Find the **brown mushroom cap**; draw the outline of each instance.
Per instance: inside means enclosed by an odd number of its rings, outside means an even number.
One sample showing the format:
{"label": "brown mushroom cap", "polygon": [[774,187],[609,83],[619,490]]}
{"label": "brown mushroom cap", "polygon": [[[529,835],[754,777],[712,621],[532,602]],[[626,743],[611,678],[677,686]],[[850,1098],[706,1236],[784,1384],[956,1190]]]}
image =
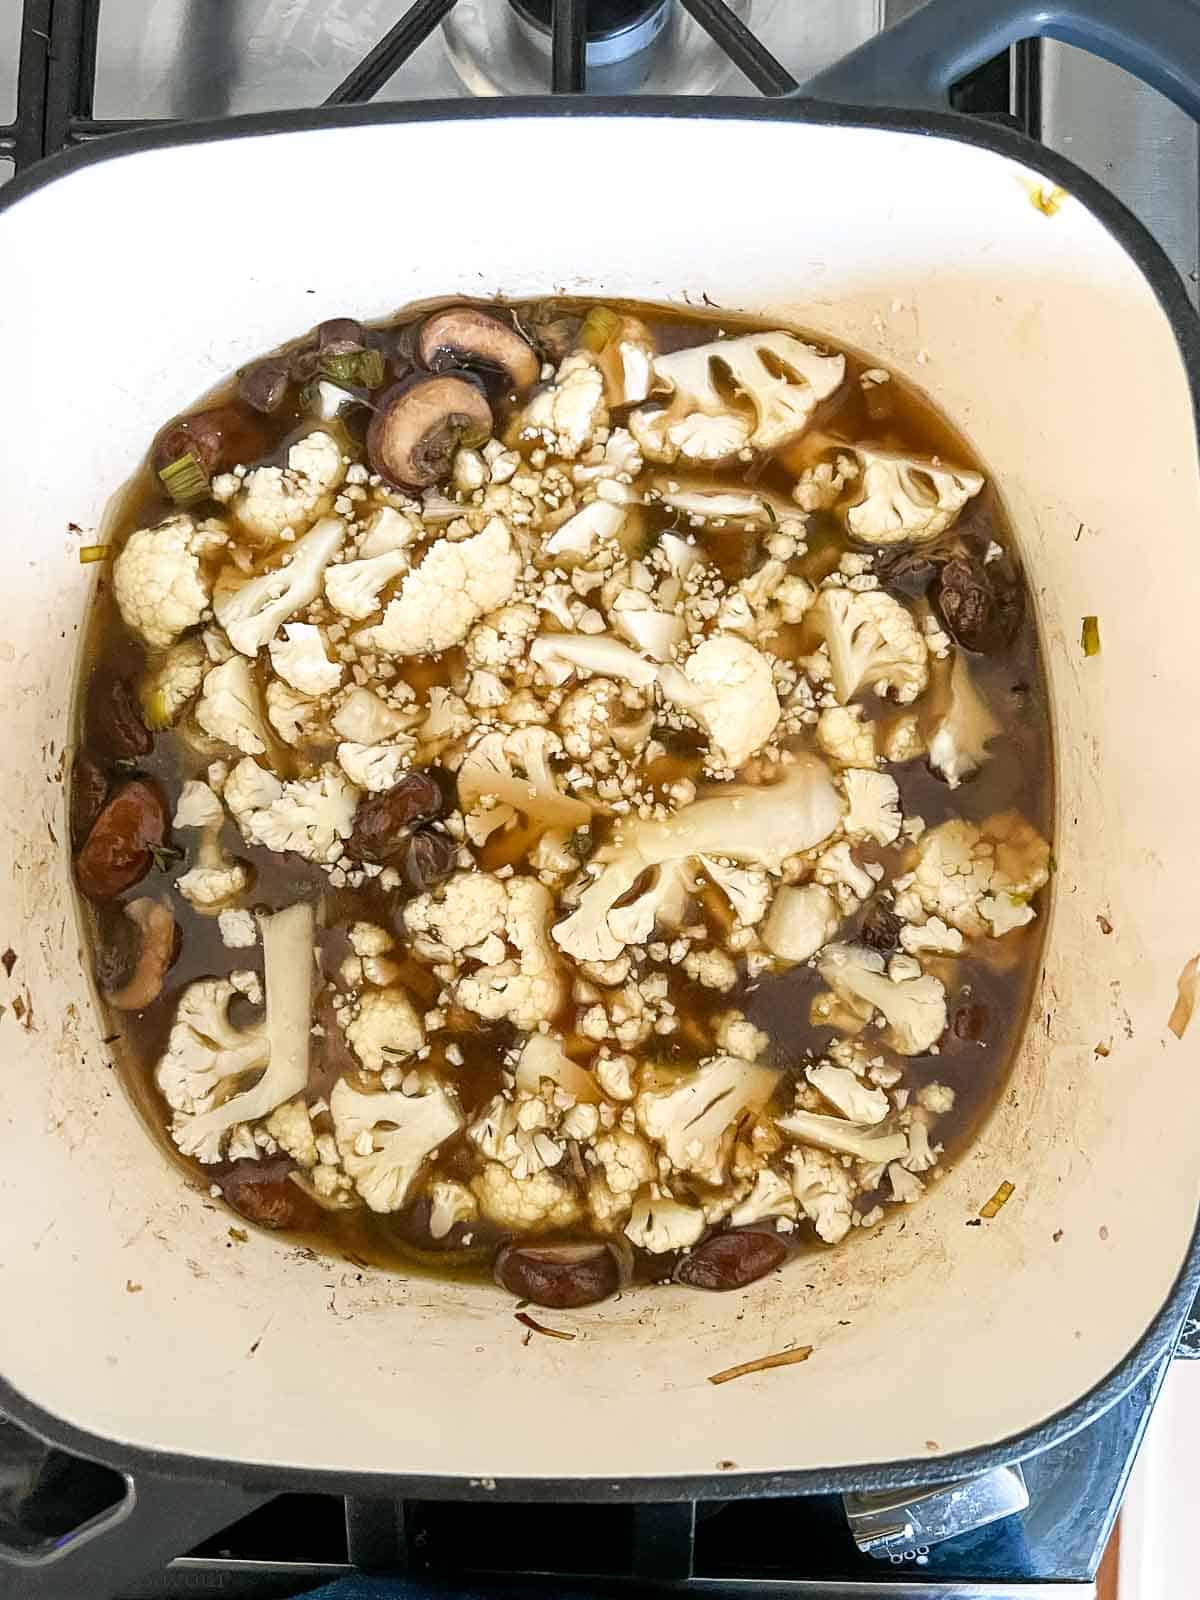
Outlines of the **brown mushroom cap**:
{"label": "brown mushroom cap", "polygon": [[484,442],[492,432],[492,411],[485,396],[471,379],[451,372],[417,379],[393,387],[381,398],[367,434],[367,450],[372,468],[384,478],[404,488],[417,489],[427,488],[448,476],[455,451],[460,444],[475,445]]}
{"label": "brown mushroom cap", "polygon": [[132,975],[122,987],[106,994],[107,1001],[116,1009],[126,1011],[141,1011],[159,997],[167,971],[175,957],[177,933],[175,918],[168,904],[147,896],[129,901],[124,908],[125,915],[137,928],[142,942]]}
{"label": "brown mushroom cap", "polygon": [[536,383],[540,374],[540,361],[535,351],[515,329],[497,318],[471,307],[454,307],[434,314],[423,324],[418,343],[418,356],[423,365],[436,372],[452,367],[477,366],[503,372],[514,390],[522,391]]}

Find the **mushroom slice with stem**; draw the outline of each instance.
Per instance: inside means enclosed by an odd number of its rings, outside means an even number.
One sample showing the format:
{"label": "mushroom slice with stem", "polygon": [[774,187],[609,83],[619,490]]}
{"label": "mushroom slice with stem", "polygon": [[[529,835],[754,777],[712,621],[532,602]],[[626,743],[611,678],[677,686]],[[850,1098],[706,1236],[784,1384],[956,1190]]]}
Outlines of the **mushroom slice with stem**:
{"label": "mushroom slice with stem", "polygon": [[160,995],[166,974],[176,954],[178,932],[176,922],[168,903],[143,895],[124,905],[124,914],[139,932],[140,947],[132,973],[124,985],[105,994],[108,1003],[116,1009],[124,1011],[140,1011],[152,1004]]}
{"label": "mushroom slice with stem", "polygon": [[518,392],[533,386],[540,374],[540,363],[536,352],[514,329],[499,319],[473,307],[457,306],[435,313],[422,326],[418,343],[418,356],[423,365],[436,373],[463,367],[479,368],[486,373],[502,373],[513,390]]}
{"label": "mushroom slice with stem", "polygon": [[461,445],[475,446],[485,441],[492,432],[492,411],[485,396],[469,376],[448,372],[407,381],[390,389],[381,399],[366,438],[371,467],[386,479],[404,488],[426,488],[448,477],[455,451]]}

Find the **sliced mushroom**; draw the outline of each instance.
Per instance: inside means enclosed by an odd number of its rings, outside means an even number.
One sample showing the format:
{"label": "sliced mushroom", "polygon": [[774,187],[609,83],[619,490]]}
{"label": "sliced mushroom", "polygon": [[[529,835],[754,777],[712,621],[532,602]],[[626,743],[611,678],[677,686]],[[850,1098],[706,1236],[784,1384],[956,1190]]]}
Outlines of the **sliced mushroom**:
{"label": "sliced mushroom", "polygon": [[290,381],[288,365],[284,360],[268,360],[249,367],[240,375],[238,387],[239,397],[257,411],[266,414],[271,414],[281,407],[286,397]]}
{"label": "sliced mushroom", "polygon": [[348,354],[364,348],[366,341],[365,331],[361,323],[354,319],[343,317],[330,319],[319,325],[317,329],[318,348],[323,355]]}
{"label": "sliced mushroom", "polygon": [[431,316],[422,327],[418,344],[418,358],[430,371],[441,372],[450,368],[475,367],[503,373],[512,389],[519,392],[536,384],[540,374],[540,363],[537,353],[512,327],[495,317],[474,308],[462,306],[449,308]]}
{"label": "sliced mushroom", "polygon": [[106,999],[116,1010],[140,1011],[152,1004],[160,995],[166,974],[175,957],[177,946],[177,924],[168,903],[146,896],[132,900],[124,906],[124,914],[134,925],[140,937],[140,947],[131,976],[122,987],[107,992]]}
{"label": "sliced mushroom", "polygon": [[571,1309],[599,1302],[617,1291],[622,1281],[622,1265],[611,1246],[604,1242],[573,1244],[509,1244],[502,1247],[495,1260],[494,1275],[499,1285],[520,1298],[550,1309]]}
{"label": "sliced mushroom", "polygon": [[749,1228],[715,1234],[682,1259],[674,1272],[676,1281],[692,1287],[725,1293],[744,1287],[781,1265],[788,1253],[787,1243],[775,1233]]}
{"label": "sliced mushroom", "polygon": [[487,400],[477,385],[464,375],[447,373],[435,376],[423,377],[395,386],[382,397],[367,434],[367,449],[372,468],[387,480],[406,488],[427,488],[449,476],[453,455],[461,443],[472,447],[485,441],[492,432],[492,412]]}

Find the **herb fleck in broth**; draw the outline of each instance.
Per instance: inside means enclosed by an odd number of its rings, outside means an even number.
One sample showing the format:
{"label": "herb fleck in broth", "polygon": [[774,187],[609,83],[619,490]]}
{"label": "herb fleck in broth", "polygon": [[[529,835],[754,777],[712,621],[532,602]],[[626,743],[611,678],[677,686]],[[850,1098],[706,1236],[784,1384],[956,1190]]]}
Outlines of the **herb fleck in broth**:
{"label": "herb fleck in broth", "polygon": [[[139,1111],[166,1149],[245,1217],[372,1266],[499,1280],[514,1294],[553,1307],[587,1304],[634,1278],[736,1288],[795,1253],[843,1242],[922,1190],[978,1130],[1018,1044],[1038,962],[1052,795],[1048,707],[1035,627],[995,485],[978,483],[968,446],[922,397],[851,353],[838,377],[826,346],[802,353],[770,327],[647,307],[561,301],[464,309],[433,349],[429,305],[378,329],[332,323],[214,393],[163,434],[108,519],[114,555],[98,584],[81,695],[75,841],[100,987],[119,992],[139,964],[130,901],[165,900],[178,923],[177,955],[150,1004],[111,1014],[123,1075]],[[282,968],[265,971],[263,927],[296,904],[310,906],[314,967],[308,1076],[277,1106],[198,1142],[195,1130],[271,1077],[262,1002]],[[182,516],[200,595],[166,624],[131,579],[130,537]],[[306,537],[333,517],[342,525],[311,596],[293,608],[238,608],[237,590],[278,569],[303,582]],[[747,399],[743,342],[708,363],[699,399],[664,356],[754,335],[761,407]],[[404,612],[411,578],[490,529],[489,576],[463,566]],[[294,466],[319,432],[336,445],[336,484]],[[496,822],[480,749],[502,751],[503,825]],[[113,797],[149,785],[133,814],[137,838],[117,837]],[[376,562],[374,595],[347,600],[354,562]],[[277,509],[266,489],[292,494],[293,523],[264,530]],[[538,341],[541,378],[516,386],[529,340]],[[693,494],[754,496],[719,516]],[[693,448],[723,454],[720,462],[650,459]],[[198,495],[173,504],[155,467]],[[213,827],[186,826],[197,805],[220,806]],[[561,397],[572,383],[591,387],[574,413]],[[196,988],[237,973],[235,993]],[[733,788],[734,810],[703,811]],[[412,1115],[430,1120],[399,1147]],[[414,626],[439,645],[411,649]]]}

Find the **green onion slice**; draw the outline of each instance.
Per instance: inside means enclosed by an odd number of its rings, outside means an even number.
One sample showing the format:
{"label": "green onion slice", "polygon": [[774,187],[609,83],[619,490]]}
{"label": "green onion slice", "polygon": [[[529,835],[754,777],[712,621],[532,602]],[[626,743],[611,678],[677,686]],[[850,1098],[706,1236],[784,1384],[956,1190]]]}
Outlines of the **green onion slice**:
{"label": "green onion slice", "polygon": [[186,505],[205,498],[209,493],[209,479],[200,462],[193,453],[188,452],[163,468],[158,474],[165,489],[175,503]]}

